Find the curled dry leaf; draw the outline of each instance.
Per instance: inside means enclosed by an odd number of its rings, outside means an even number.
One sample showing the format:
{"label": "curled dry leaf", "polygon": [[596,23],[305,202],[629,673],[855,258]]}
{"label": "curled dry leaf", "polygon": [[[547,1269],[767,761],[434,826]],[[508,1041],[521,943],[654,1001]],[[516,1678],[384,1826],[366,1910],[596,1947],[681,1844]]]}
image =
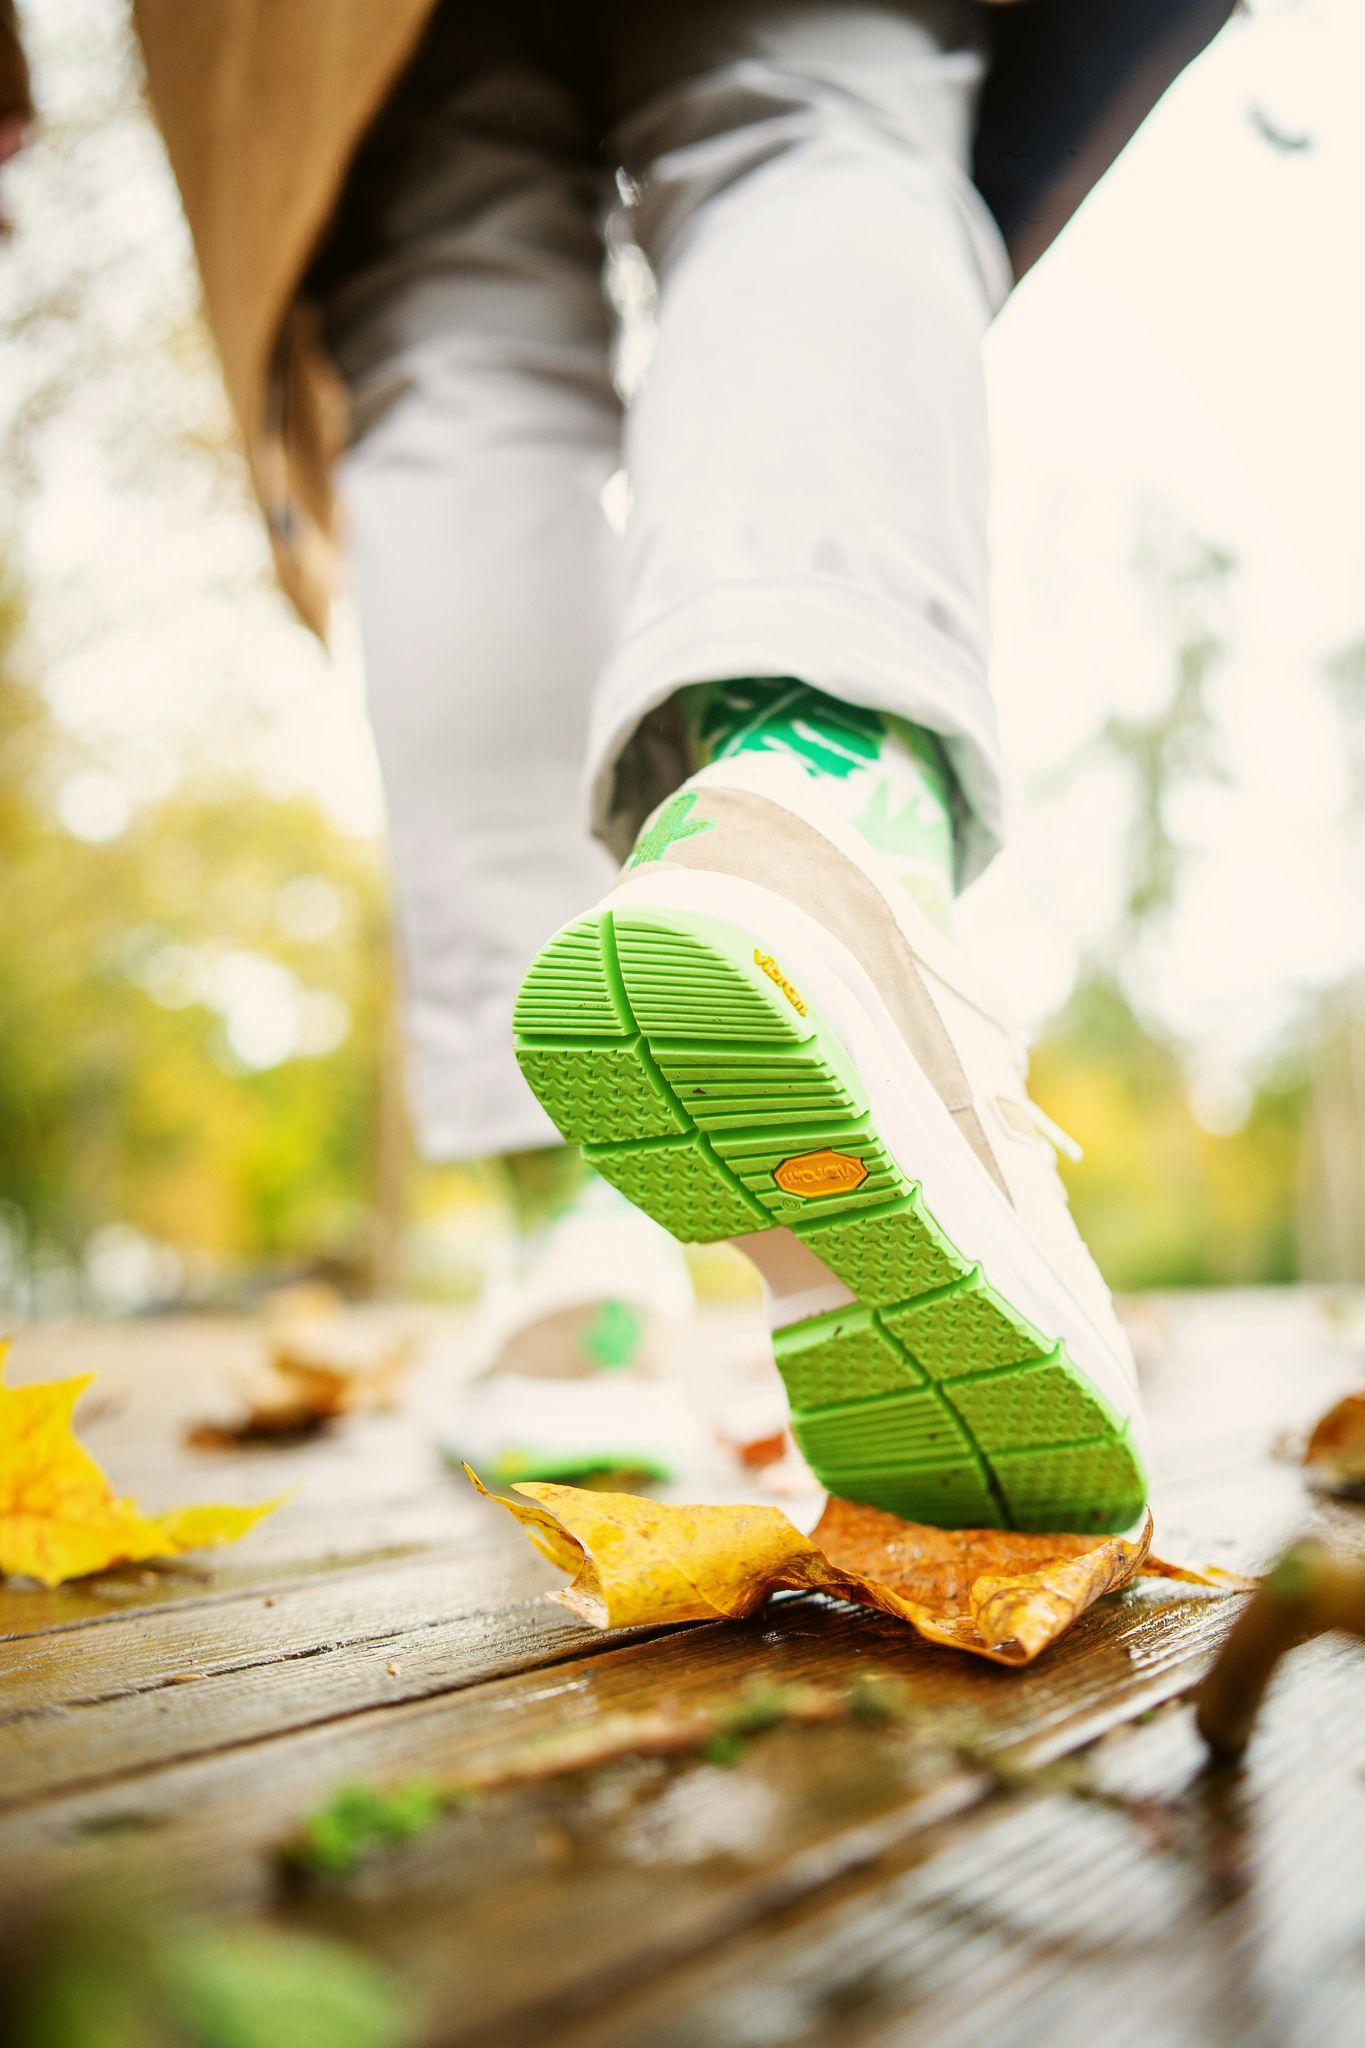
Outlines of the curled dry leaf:
{"label": "curled dry leaf", "polygon": [[340,1312],[278,1324],[265,1365],[244,1387],[245,1410],[235,1422],[195,1424],[187,1433],[187,1442],[199,1449],[228,1449],[255,1444],[302,1442],[322,1432],[343,1416],[391,1411],[412,1358],[412,1341],[404,1334],[350,1326]]}
{"label": "curled dry leaf", "polygon": [[778,1508],[749,1505],[692,1507],[544,1484],[519,1484],[520,1502],[489,1493],[466,1466],[474,1486],[520,1520],[541,1552],[571,1575],[571,1585],[550,1595],[593,1626],[610,1627],[745,1617],[776,1590],[820,1590],[902,1619],[930,1641],[1014,1667],[1029,1663],[1100,1597],[1147,1573],[1225,1588],[1239,1584],[1225,1574],[1172,1567],[1150,1556],[1151,1516],[1137,1538],[942,1530],[904,1522],[880,1510],[832,1499],[812,1537],[803,1536]]}
{"label": "curled dry leaf", "polygon": [[1365,1496],[1365,1391],[1346,1396],[1322,1417],[1312,1432],[1304,1451],[1304,1463],[1314,1484],[1323,1490],[1353,1496]]}
{"label": "curled dry leaf", "polygon": [[143,1513],[134,1502],[117,1496],[103,1470],[74,1435],[73,1413],[79,1397],[92,1382],[89,1375],[13,1388],[4,1385],[4,1361],[9,1346],[0,1345],[0,1577],[26,1578],[51,1586],[123,1563],[164,1557],[236,1541],[273,1509],[275,1501],[252,1507],[200,1504],[153,1516]]}
{"label": "curled dry leaf", "polygon": [[759,1473],[771,1464],[780,1464],[788,1449],[785,1430],[769,1430],[768,1436],[752,1436],[729,1446],[748,1473]]}

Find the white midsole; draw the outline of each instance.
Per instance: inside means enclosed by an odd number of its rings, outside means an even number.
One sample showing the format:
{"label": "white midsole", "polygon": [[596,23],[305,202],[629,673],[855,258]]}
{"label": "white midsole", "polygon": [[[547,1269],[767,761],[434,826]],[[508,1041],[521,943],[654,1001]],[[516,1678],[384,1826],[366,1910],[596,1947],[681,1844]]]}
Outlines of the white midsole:
{"label": "white midsole", "polygon": [[878,1135],[908,1180],[920,1182],[927,1208],[964,1258],[980,1263],[992,1286],[1051,1338],[1065,1341],[1072,1362],[1129,1425],[1140,1456],[1143,1452],[1136,1384],[1130,1362],[1118,1355],[1029,1234],[1021,1218],[979,1163],[908,1047],[869,974],[832,932],[789,900],[743,878],[675,867],[622,881],[604,901],[601,909],[656,909],[698,914],[739,926],[776,957],[842,1044],[862,1080]]}

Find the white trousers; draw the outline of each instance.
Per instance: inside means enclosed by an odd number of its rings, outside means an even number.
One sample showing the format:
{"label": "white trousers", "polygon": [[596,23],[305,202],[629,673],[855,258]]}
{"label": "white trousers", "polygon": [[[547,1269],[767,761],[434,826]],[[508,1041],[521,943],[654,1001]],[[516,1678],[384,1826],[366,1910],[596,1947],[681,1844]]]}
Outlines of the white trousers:
{"label": "white trousers", "polygon": [[[509,1021],[519,978],[540,944],[605,888],[638,823],[686,772],[673,700],[682,685],[730,677],[795,676],[834,695],[914,720],[942,735],[960,783],[962,876],[980,869],[998,841],[1001,771],[986,678],[986,435],[980,340],[1009,283],[1002,243],[966,172],[981,62],[971,1],[621,0],[602,9],[591,90],[516,23],[442,68],[419,56],[417,106],[394,100],[379,168],[365,172],[363,252],[326,300],[329,339],[352,393],[355,436],[340,477],[374,726],[388,801],[417,1127],[430,1157],[462,1158],[549,1142],[555,1134],[514,1066]],[[632,237],[657,281],[653,342],[640,386],[624,406],[611,375],[614,323],[603,285],[603,234]],[[602,494],[621,469],[629,511],[613,531]]]}

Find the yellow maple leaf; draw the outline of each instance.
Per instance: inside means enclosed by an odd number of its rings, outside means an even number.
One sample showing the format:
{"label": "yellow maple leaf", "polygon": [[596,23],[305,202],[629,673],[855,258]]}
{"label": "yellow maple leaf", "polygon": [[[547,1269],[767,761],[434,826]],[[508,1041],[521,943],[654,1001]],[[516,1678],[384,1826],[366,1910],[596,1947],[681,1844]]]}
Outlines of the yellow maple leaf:
{"label": "yellow maple leaf", "polygon": [[572,1584],[550,1595],[593,1626],[602,1628],[745,1617],[777,1590],[820,1590],[902,1619],[930,1641],[1011,1666],[1027,1665],[1099,1598],[1144,1572],[1232,1590],[1246,1585],[1225,1573],[1177,1568],[1150,1556],[1151,1516],[1136,1538],[939,1529],[906,1522],[882,1511],[832,1498],[813,1536],[803,1536],[778,1508],[752,1505],[690,1507],[539,1482],[516,1485],[525,1502],[490,1493],[467,1465],[468,1476],[481,1494],[509,1510],[549,1559],[572,1576]]}
{"label": "yellow maple leaf", "polygon": [[91,1382],[91,1374],[11,1388],[4,1383],[4,1367],[9,1345],[0,1343],[0,1576],[32,1579],[48,1587],[116,1565],[234,1542],[279,1504],[273,1501],[254,1507],[199,1505],[148,1516],[133,1501],[117,1496],[103,1470],[74,1435],[74,1406]]}

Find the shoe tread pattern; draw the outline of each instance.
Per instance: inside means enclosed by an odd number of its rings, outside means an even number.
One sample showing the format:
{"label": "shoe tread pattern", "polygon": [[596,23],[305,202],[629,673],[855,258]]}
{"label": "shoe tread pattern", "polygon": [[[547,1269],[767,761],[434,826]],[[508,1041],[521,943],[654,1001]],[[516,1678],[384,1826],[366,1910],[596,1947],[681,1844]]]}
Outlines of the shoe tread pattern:
{"label": "shoe tread pattern", "polygon": [[[788,1389],[795,1437],[829,1491],[937,1525],[1093,1531],[1126,1527],[1143,1509],[1146,1478],[1121,1422],[1060,1345],[1022,1316],[952,1244],[878,1137],[856,1071],[795,990],[765,970],[763,949],[739,929],[694,914],[634,909],[593,914],[558,936],[532,966],[517,1006],[518,1058],[543,1105],[603,1175],[683,1242],[710,1242],[773,1225],[790,1226],[857,1298],[853,1308],[808,1319],[777,1333],[774,1352]],[[827,1149],[865,1169],[855,1183],[816,1197],[788,1194],[774,1176],[785,1161]]]}

